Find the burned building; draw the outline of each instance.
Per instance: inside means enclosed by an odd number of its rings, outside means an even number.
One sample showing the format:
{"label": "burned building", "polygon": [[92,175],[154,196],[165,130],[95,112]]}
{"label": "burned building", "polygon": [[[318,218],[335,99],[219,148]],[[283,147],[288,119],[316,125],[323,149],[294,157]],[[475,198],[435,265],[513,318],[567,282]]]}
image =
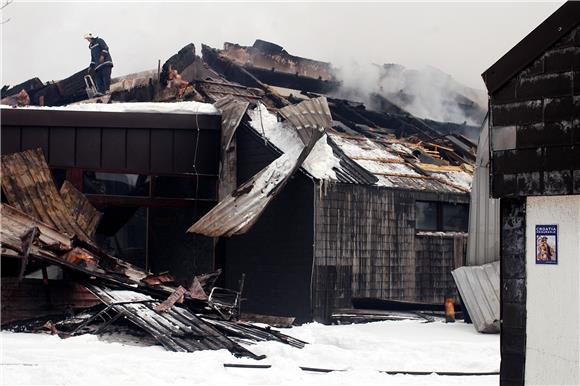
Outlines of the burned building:
{"label": "burned building", "polygon": [[[247,232],[222,239],[218,245],[218,259],[222,257],[227,284],[232,287],[243,272],[246,276],[246,309],[252,312],[295,316],[302,321],[311,320],[328,321],[333,309],[350,307],[353,298],[395,299],[439,304],[446,294],[455,290],[450,271],[464,264],[468,212],[470,173],[469,162],[454,164],[443,157],[447,151],[399,140],[391,136],[368,138],[345,131],[346,127],[334,121],[297,172],[271,202]],[[240,191],[246,187],[245,182],[300,145],[299,136],[288,122],[278,122],[277,117],[262,105],[248,112],[248,118],[236,131],[237,181]],[[213,236],[230,236],[237,220],[236,206],[231,205],[215,213],[208,213],[194,231]]]}
{"label": "burned building", "polygon": [[542,384],[576,384],[580,382],[579,326],[578,311],[579,297],[580,173],[580,17],[580,2],[568,2],[563,5],[487,70],[482,75],[488,89],[490,109],[490,164],[491,196],[500,199],[501,308],[501,367],[500,384],[505,385]]}
{"label": "burned building", "polygon": [[[188,102],[184,104],[166,105],[164,110],[143,104],[136,109],[122,105],[86,105],[57,109],[22,109],[2,108],[1,150],[3,156],[27,150],[40,149],[46,158],[58,189],[70,185],[86,196],[102,215],[90,234],[104,251],[146,270],[158,273],[168,271],[177,279],[186,279],[194,273],[211,272],[214,266],[213,241],[202,236],[186,235],[185,231],[193,218],[199,218],[218,202],[217,189],[219,162],[220,117],[212,106]],[[3,291],[14,273],[9,263],[18,261],[2,260]],[[2,172],[5,177],[11,175],[18,176],[21,171],[8,169],[9,164],[3,163]],[[3,191],[3,202],[8,198],[16,199],[23,193]],[[3,317],[8,316],[3,303]],[[45,209],[52,214],[56,209]]]}
{"label": "burned building", "polygon": [[[419,119],[401,110],[373,111],[361,103],[323,95],[339,85],[327,63],[292,56],[278,46],[258,40],[251,48],[227,44],[222,51],[203,46],[203,58],[196,57],[193,45],[185,46],[160,69],[119,78],[111,85],[111,94],[71,110],[2,109],[2,154],[41,146],[58,182],[67,179],[105,214],[96,231],[97,240],[117,256],[155,273],[169,270],[176,278],[218,268],[223,269],[225,287],[237,289],[240,278],[245,274],[243,309],[248,312],[296,317],[298,321],[327,321],[334,308],[350,307],[354,298],[392,299],[441,304],[445,295],[456,291],[450,271],[464,264],[467,235],[468,204],[475,144],[461,134],[464,125]],[[180,104],[171,103],[164,115],[154,111],[164,104],[132,103],[153,110],[146,113],[113,111],[116,102],[173,102],[179,100],[214,102],[217,109],[208,114],[186,113],[193,105],[183,107],[183,114],[176,114]],[[164,75],[176,69],[186,84],[174,82]],[[184,230],[194,223],[192,231],[198,235],[186,235]]]}

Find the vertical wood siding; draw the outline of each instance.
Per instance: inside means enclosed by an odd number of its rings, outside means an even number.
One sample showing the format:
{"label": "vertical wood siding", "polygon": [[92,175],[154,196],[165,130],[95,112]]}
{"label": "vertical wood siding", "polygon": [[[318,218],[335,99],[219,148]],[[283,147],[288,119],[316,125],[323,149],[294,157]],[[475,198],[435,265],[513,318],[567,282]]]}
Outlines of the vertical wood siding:
{"label": "vertical wood siding", "polygon": [[455,287],[450,273],[454,266],[457,254],[464,256],[465,248],[464,237],[459,248],[453,238],[437,236],[417,236],[415,226],[415,203],[416,199],[453,202],[468,202],[468,196],[461,194],[444,194],[408,191],[349,184],[328,184],[321,187],[315,199],[315,242],[312,297],[315,320],[326,321],[334,308],[351,307],[351,297],[369,297],[416,301],[439,302],[448,290],[454,291]]}

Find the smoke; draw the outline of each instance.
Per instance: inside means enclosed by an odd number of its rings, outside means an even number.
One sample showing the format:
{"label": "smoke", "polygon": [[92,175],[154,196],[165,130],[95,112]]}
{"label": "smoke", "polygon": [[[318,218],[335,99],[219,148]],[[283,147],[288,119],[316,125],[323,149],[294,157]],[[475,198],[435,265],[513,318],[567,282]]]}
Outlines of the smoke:
{"label": "smoke", "polygon": [[417,117],[447,122],[464,123],[471,125],[479,125],[485,116],[486,106],[485,91],[472,89],[457,82],[449,75],[434,67],[426,66],[419,69],[409,69],[397,64],[378,65],[374,64],[362,64],[352,60],[343,63],[336,71],[336,76],[342,84],[333,96],[362,102],[370,109],[394,112],[402,112],[397,107]]}

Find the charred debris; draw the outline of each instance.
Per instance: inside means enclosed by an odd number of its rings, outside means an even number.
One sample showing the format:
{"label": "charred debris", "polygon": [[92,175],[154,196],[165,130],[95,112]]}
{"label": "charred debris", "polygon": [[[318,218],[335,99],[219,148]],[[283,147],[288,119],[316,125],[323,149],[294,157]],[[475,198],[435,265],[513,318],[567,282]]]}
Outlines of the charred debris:
{"label": "charred debris", "polygon": [[[13,277],[3,281],[3,301],[8,287],[24,292],[27,284],[23,277],[38,269],[36,276],[49,283],[50,265],[59,267],[67,281],[45,287],[47,294],[66,294],[58,300],[72,312],[84,311],[71,317],[55,316],[36,306],[9,321],[14,328],[46,328],[64,336],[88,331],[101,332],[124,321],[144,331],[170,351],[226,348],[238,355],[257,357],[236,342],[240,340],[278,340],[301,348],[304,343],[273,330],[238,321],[241,306],[256,314],[279,315],[275,318],[254,315],[253,319],[287,326],[294,320],[280,315],[295,315],[298,321],[316,320],[328,322],[333,311],[351,307],[353,298],[373,298],[438,304],[449,291],[456,292],[450,270],[464,265],[467,234],[461,224],[445,230],[440,223],[419,227],[418,206],[435,210],[440,217],[446,206],[466,207],[477,145],[464,134],[474,129],[464,125],[416,118],[382,96],[376,96],[373,110],[359,102],[338,98],[340,86],[331,64],[289,55],[282,47],[258,39],[251,48],[228,43],[221,50],[202,45],[202,58],[190,43],[154,70],[113,78],[109,95],[89,99],[84,84],[85,69],[61,81],[42,83],[38,77],[2,91],[2,105],[64,107],[81,110],[88,104],[112,105],[125,102],[170,102],[193,101],[213,104],[222,118],[219,145],[214,151],[217,165],[211,177],[207,207],[197,206],[188,231],[208,237],[212,249],[211,266],[225,270],[201,275],[172,272],[153,272],[101,249],[94,237],[101,217],[97,197],[86,197],[81,182],[65,182],[58,190],[42,151],[25,146],[20,128],[14,139],[3,129],[2,172],[2,262],[16,262]],[[254,228],[273,201],[305,178],[316,187],[307,194],[317,212],[305,214],[308,234],[293,237],[303,244],[294,249],[279,245],[280,250],[307,250],[312,254],[291,267],[270,259],[276,251],[254,258],[252,267],[237,257],[256,241],[278,238]],[[344,242],[331,239],[341,221],[350,233],[373,228],[381,235],[365,234]],[[247,169],[244,158],[249,143],[259,143],[269,154]],[[193,172],[184,167],[182,171],[199,182],[199,160],[193,159]],[[290,135],[281,139],[270,130],[280,125]],[[144,174],[153,174],[154,158],[150,152]],[[43,315],[35,322],[20,323],[35,312]],[[283,205],[296,213],[296,196]],[[174,166],[182,161],[176,152],[167,163]],[[229,236],[251,234],[229,245]],[[70,154],[79,154],[79,134],[74,134],[75,150]],[[275,296],[295,293],[289,303]],[[360,218],[336,218],[336,211]],[[338,206],[352,201],[353,207],[343,211]],[[381,218],[371,215],[381,210],[387,213]],[[133,207],[145,199],[131,198]],[[357,200],[370,202],[358,209]],[[265,271],[274,264],[280,272]],[[239,283],[246,272],[246,287]],[[178,151],[176,139],[170,151]],[[99,140],[104,142],[105,124]],[[294,283],[312,283],[299,288]],[[267,278],[260,277],[257,272],[266,272]]]}
{"label": "charred debris", "polygon": [[[57,191],[41,149],[2,156],[2,188],[7,202],[0,204],[0,211],[2,218],[1,236],[3,269],[8,270],[13,266],[9,260],[16,261],[19,270],[14,280],[3,276],[3,280],[13,281],[13,287],[3,286],[2,327],[19,331],[47,330],[64,338],[88,332],[99,334],[114,325],[129,326],[147,334],[167,350],[186,352],[209,349],[227,349],[237,356],[263,359],[239,344],[240,340],[251,341],[274,340],[302,348],[305,343],[272,329],[240,321],[239,305],[241,292],[223,291],[220,299],[214,284],[221,271],[193,277],[187,283],[178,283],[169,273],[153,274],[129,263],[107,254],[97,247],[91,236],[101,215],[82,194],[69,184],[65,184]],[[48,298],[67,303],[67,307],[39,309],[33,306],[13,312],[9,304],[26,290],[26,281],[18,288],[24,274],[35,270],[39,271],[45,285],[43,290]],[[62,288],[53,286],[48,274],[50,266],[59,268],[69,287],[63,294]]]}

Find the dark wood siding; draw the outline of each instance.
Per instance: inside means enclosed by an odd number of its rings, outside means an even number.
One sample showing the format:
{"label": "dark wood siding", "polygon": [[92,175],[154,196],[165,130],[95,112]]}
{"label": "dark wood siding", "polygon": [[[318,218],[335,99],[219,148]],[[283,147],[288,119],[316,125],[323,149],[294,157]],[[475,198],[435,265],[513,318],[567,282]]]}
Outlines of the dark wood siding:
{"label": "dark wood siding", "polygon": [[[267,209],[249,233],[224,240],[226,286],[236,289],[242,273],[246,273],[243,311],[294,316],[300,321],[316,320],[326,322],[333,308],[351,307],[351,297],[371,297],[441,303],[447,291],[456,291],[450,271],[464,260],[465,235],[417,234],[415,223],[415,204],[416,200],[466,203],[470,200],[468,194],[449,194],[390,189],[364,185],[327,183],[320,187],[299,171]],[[237,134],[238,158],[238,184],[242,183],[273,161],[278,156],[254,133],[241,126]]]}
{"label": "dark wood siding", "polygon": [[580,26],[577,26],[499,89],[490,95],[491,121],[491,134],[493,147],[492,162],[492,193],[494,197],[518,197],[540,195],[580,194]]}
{"label": "dark wood siding", "polygon": [[[190,282],[192,275],[213,270],[213,239],[185,233],[187,228],[217,202],[217,188],[220,150],[221,120],[220,115],[203,115],[160,113],[64,111],[55,109],[1,109],[1,133],[2,155],[41,147],[50,167],[57,169],[66,169],[66,178],[80,190],[84,189],[83,171],[87,171],[151,175],[152,184],[138,195],[104,194],[94,191],[87,195],[89,199],[104,215],[96,237],[109,237],[130,221],[140,222],[130,236],[145,252],[132,247],[131,252],[138,255],[138,260],[157,273],[168,270],[177,279]],[[136,216],[136,207],[149,207],[145,214]],[[128,260],[132,258],[128,256],[120,256]]]}
{"label": "dark wood siding", "polygon": [[441,236],[427,236],[423,235],[416,237],[415,241],[416,259],[415,272],[416,294],[416,300],[421,302],[434,303],[442,303],[446,295],[451,294],[458,300],[456,288],[451,272],[454,269],[464,265],[464,260],[467,244],[467,235]]}
{"label": "dark wood siding", "polygon": [[365,297],[432,302],[442,302],[445,292],[456,290],[450,274],[456,260],[462,261],[462,257],[454,256],[454,251],[463,255],[465,248],[456,248],[454,238],[443,238],[438,235],[417,235],[415,224],[415,200],[467,203],[470,198],[464,194],[443,194],[400,190],[353,184],[329,184],[322,187],[316,197],[315,232],[315,252],[313,290],[314,320],[326,321],[334,308],[351,308],[351,297]]}
{"label": "dark wood siding", "polygon": [[[251,230],[246,234],[232,237],[225,240],[225,271],[227,288],[236,289],[242,273],[246,273],[246,278],[243,296],[248,299],[242,303],[242,312],[249,312],[285,316],[295,316],[299,322],[311,321],[310,286],[312,267],[313,239],[313,181],[298,171],[291,179],[283,190],[271,203]],[[278,157],[256,135],[241,127],[236,135],[238,156],[238,182],[242,183]]]}
{"label": "dark wood siding", "polygon": [[23,279],[20,283],[16,277],[2,277],[1,284],[1,302],[2,324],[18,320],[37,318],[50,315],[59,315],[76,308],[83,308],[92,306],[101,303],[98,299],[83,287],[68,280],[50,280],[46,286],[41,279]]}
{"label": "dark wood siding", "polygon": [[112,170],[119,172],[146,174],[163,174],[196,173],[218,177],[221,121],[219,115],[195,115],[184,114],[89,112],[44,110],[2,109],[2,128],[1,133],[2,155],[41,147],[51,167],[74,167],[92,169]]}

